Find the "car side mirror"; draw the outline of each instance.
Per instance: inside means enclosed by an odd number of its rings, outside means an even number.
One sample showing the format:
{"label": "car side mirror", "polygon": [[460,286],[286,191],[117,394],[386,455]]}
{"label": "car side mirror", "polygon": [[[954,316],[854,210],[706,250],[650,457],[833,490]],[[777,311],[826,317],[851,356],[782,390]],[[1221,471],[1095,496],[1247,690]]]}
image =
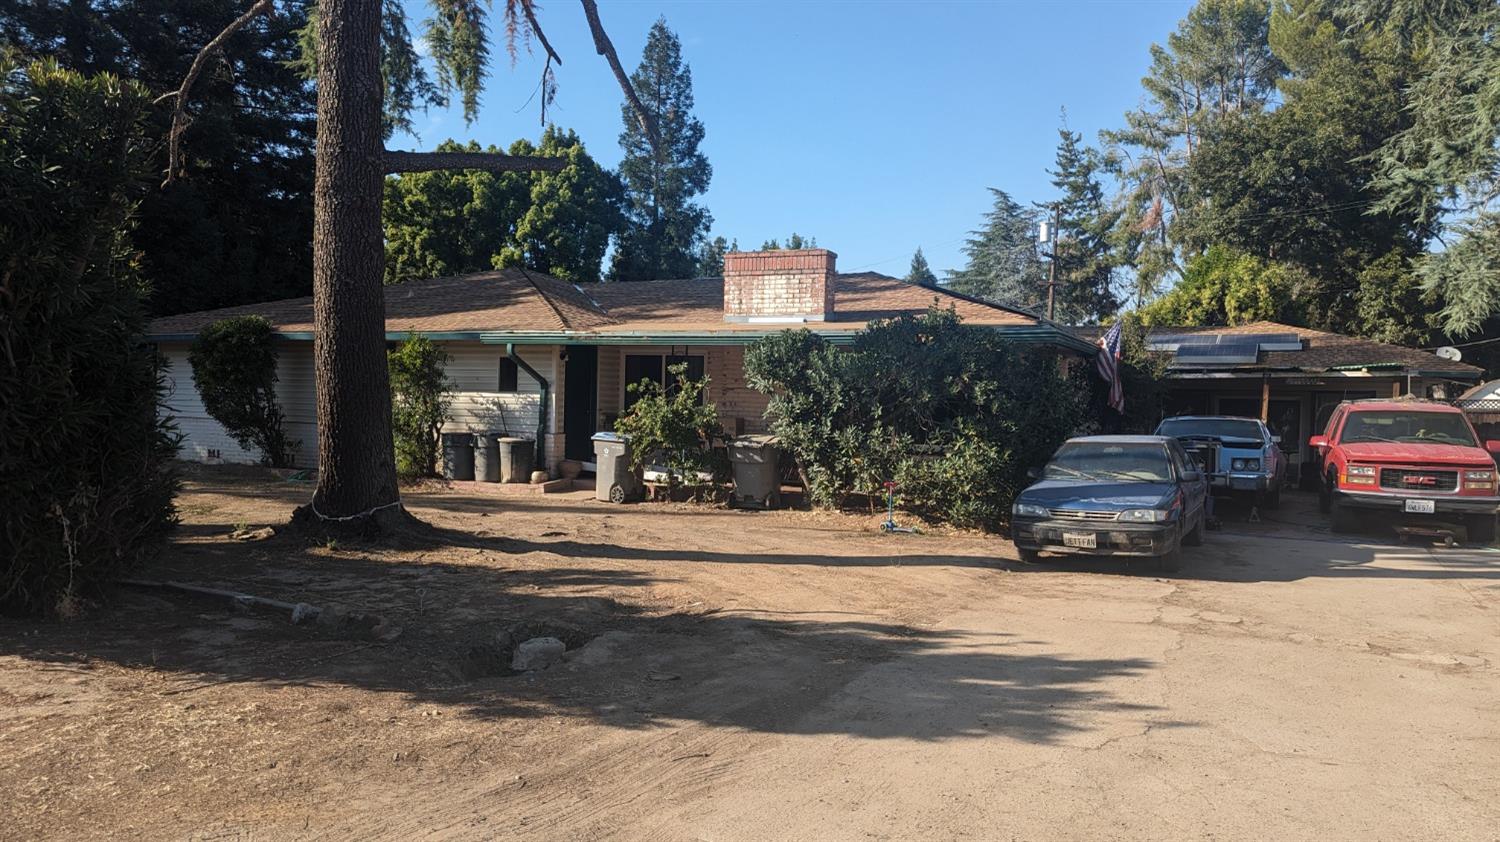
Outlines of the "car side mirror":
{"label": "car side mirror", "polygon": [[1026,476],[1032,480],[1037,480],[1041,478],[1042,472],[1040,468],[1036,467],[1031,467],[1026,470]]}
{"label": "car side mirror", "polygon": [[1203,476],[1201,471],[1195,470],[1187,470],[1183,472],[1183,480],[1187,482],[1196,482],[1201,481]]}
{"label": "car side mirror", "polygon": [[1500,440],[1485,440],[1485,449],[1493,454],[1500,453]]}
{"label": "car side mirror", "polygon": [[1320,448],[1328,446],[1328,438],[1324,435],[1317,435],[1309,437],[1308,441],[1308,446],[1316,448]]}

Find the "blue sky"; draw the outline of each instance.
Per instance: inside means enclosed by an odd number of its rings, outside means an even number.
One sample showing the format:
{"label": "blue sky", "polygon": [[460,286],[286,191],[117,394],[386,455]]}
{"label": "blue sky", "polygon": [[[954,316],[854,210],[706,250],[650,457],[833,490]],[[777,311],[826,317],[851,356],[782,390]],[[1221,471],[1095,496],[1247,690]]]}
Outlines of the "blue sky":
{"label": "blue sky", "polygon": [[[1097,2],[691,2],[600,0],[601,17],[628,71],[635,69],[649,25],[660,15],[678,35],[693,74],[698,116],[707,128],[704,149],[715,171],[704,201],[714,216],[713,234],[738,239],[743,249],[796,231],[839,253],[839,268],[905,274],[913,250],[920,244],[937,272],[962,266],[961,243],[989,205],[987,186],[1001,187],[1023,202],[1044,201],[1053,195],[1045,170],[1052,162],[1062,107],[1071,127],[1093,143],[1100,129],[1120,126],[1123,112],[1139,103],[1150,43],[1163,42],[1191,5],[1190,0],[1101,0]],[[580,7],[569,0],[552,0],[541,11],[542,25],[564,61],[549,119],[577,131],[595,158],[612,167],[619,161],[620,91],[603,59],[595,54]],[[429,148],[448,137],[502,145],[541,133],[534,93],[541,68],[540,54],[521,57],[514,68],[498,48],[478,120],[467,128],[458,110],[429,112],[414,119],[421,141],[406,135],[391,140],[399,148]],[[415,32],[427,12],[421,0],[408,3]]]}

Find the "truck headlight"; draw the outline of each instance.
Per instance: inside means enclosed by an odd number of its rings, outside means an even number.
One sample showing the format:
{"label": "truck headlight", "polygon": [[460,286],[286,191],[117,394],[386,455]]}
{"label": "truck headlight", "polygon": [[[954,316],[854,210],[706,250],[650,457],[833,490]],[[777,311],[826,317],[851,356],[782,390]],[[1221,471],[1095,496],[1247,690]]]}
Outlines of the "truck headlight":
{"label": "truck headlight", "polygon": [[1346,468],[1342,481],[1347,485],[1375,485],[1376,466],[1361,465],[1351,465]]}
{"label": "truck headlight", "polygon": [[1464,470],[1463,475],[1465,488],[1477,490],[1489,490],[1494,488],[1495,471],[1489,470]]}
{"label": "truck headlight", "polygon": [[1040,505],[1029,503],[1016,503],[1013,507],[1013,515],[1019,517],[1029,517],[1044,518],[1048,516],[1049,512],[1047,508]]}
{"label": "truck headlight", "polygon": [[1261,460],[1258,458],[1238,458],[1232,460],[1231,465],[1232,470],[1239,471],[1256,471],[1260,470]]}
{"label": "truck headlight", "polygon": [[1167,520],[1168,512],[1155,509],[1134,509],[1121,512],[1118,517],[1118,521],[1129,522],[1161,522]]}

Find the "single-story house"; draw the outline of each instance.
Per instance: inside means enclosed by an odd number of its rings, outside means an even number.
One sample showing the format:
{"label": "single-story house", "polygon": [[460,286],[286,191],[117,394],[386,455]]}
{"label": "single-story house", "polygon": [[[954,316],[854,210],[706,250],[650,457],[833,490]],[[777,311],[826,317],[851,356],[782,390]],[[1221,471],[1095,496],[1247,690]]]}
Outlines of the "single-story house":
{"label": "single-story house", "polygon": [[[1483,369],[1425,351],[1312,329],[1264,321],[1230,327],[1153,327],[1148,333],[1148,348],[1169,357],[1167,375],[1170,390],[1165,414],[1235,415],[1262,418],[1278,436],[1294,472],[1314,457],[1305,443],[1308,437],[1321,431],[1333,409],[1342,400],[1410,395],[1450,401],[1483,376]],[[1098,328],[1078,329],[1079,338],[1093,340],[1098,334]]]}
{"label": "single-story house", "polygon": [[[875,273],[838,274],[835,253],[821,249],[726,254],[723,277],[577,286],[519,267],[385,287],[387,339],[394,342],[419,333],[441,344],[451,357],[447,372],[456,389],[447,429],[461,431],[497,430],[539,441],[547,470],[564,458],[593,463],[591,435],[609,428],[631,400],[624,386],[648,378],[661,381],[669,364],[685,362],[692,376],[710,376],[707,399],[715,403],[725,426],[735,432],[763,431],[766,397],[747,387],[743,369],[744,346],[778,330],[805,327],[836,344],[849,342],[869,321],[924,311],[933,304],[955,310],[967,324],[983,326],[1021,342],[1046,344],[1070,355],[1091,355],[1094,345],[1066,329],[1033,314]],[[307,297],[164,317],[150,323],[149,338],[167,359],[171,393],[165,405],[184,435],[182,458],[199,461],[255,463],[260,457],[239,447],[204,409],[192,381],[187,351],[200,330],[217,319],[252,314],[267,318],[280,341],[278,392],[289,431],[300,443],[299,464],[315,462],[317,429],[312,356],[313,302]]]}

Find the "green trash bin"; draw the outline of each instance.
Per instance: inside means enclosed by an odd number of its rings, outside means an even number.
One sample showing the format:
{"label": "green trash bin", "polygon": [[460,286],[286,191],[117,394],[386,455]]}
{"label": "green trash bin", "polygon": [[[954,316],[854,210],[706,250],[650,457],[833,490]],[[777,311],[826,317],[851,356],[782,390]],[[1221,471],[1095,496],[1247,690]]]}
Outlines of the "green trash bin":
{"label": "green trash bin", "polygon": [[442,447],[443,477],[448,480],[471,481],[475,478],[474,465],[474,436],[469,433],[443,433],[441,437]]}
{"label": "green trash bin", "polygon": [[499,455],[498,442],[503,434],[493,431],[488,431],[475,434],[474,465],[475,480],[482,482],[495,483],[500,482],[501,474],[501,465]]}
{"label": "green trash bin", "polygon": [[505,483],[529,483],[533,465],[535,448],[531,439],[506,436],[499,438],[497,442],[500,482]]}

